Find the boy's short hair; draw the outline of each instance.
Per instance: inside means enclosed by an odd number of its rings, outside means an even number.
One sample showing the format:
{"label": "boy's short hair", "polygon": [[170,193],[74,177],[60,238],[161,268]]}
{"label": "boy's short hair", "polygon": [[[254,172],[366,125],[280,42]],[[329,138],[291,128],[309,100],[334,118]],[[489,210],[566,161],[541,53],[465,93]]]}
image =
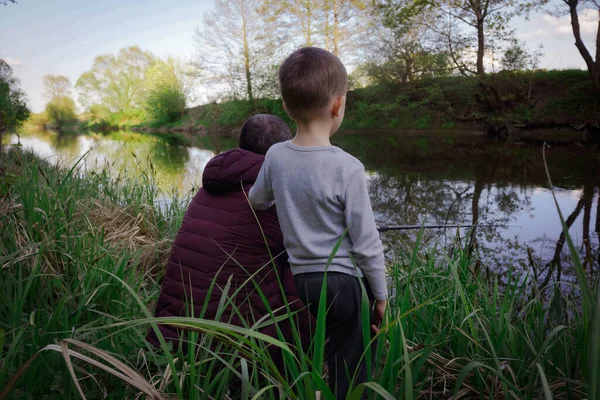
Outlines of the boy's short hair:
{"label": "boy's short hair", "polygon": [[338,57],[328,51],[315,47],[305,47],[295,51],[284,61],[279,70],[279,80],[281,95],[289,115],[293,118],[306,118],[313,111],[321,110],[328,104],[332,97],[344,95],[347,91],[348,81],[346,69]]}
{"label": "boy's short hair", "polygon": [[242,126],[239,141],[239,148],[250,151],[264,156],[271,146],[277,143],[292,139],[292,134],[287,124],[281,119],[275,116],[267,114],[256,114],[245,121],[244,125]]}

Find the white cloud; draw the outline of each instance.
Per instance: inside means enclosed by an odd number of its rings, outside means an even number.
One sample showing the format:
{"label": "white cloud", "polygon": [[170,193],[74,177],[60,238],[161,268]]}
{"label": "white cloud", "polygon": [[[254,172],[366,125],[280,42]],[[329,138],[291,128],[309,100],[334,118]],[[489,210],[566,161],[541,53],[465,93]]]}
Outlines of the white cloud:
{"label": "white cloud", "polygon": [[82,46],[86,46],[90,43],[86,40],[81,40],[80,43]]}
{"label": "white cloud", "polygon": [[[598,10],[592,9],[585,9],[579,13],[579,18],[580,28],[582,35],[595,34],[598,26]],[[572,28],[569,14],[559,17],[555,17],[548,15],[544,15],[543,21],[552,27],[557,34],[562,35],[572,35]]]}
{"label": "white cloud", "polygon": [[12,57],[1,57],[6,63],[13,67],[16,66],[22,65],[21,59],[20,61],[19,59]]}

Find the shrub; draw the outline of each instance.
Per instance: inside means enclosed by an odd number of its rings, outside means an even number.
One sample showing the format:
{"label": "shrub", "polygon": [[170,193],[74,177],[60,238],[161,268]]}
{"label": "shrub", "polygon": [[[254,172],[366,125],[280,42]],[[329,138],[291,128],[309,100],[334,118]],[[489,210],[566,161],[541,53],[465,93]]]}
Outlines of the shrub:
{"label": "shrub", "polygon": [[51,100],[46,106],[46,113],[47,113],[49,122],[59,127],[72,123],[77,119],[76,117],[75,104],[73,100],[69,97],[65,96],[60,96]]}

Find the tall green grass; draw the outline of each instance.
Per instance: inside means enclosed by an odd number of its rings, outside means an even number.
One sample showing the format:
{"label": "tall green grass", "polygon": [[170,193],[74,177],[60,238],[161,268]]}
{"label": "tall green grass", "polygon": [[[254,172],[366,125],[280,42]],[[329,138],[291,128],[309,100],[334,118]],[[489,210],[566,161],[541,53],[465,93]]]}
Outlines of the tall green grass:
{"label": "tall green grass", "polygon": [[[273,310],[259,321],[246,320],[236,328],[222,318],[226,309],[235,314],[234,298],[241,287],[210,288],[222,292],[217,318],[153,318],[152,309],[159,290],[158,279],[172,239],[180,223],[186,202],[175,202],[169,207],[159,207],[151,170],[116,179],[108,172],[84,175],[55,168],[29,154],[13,150],[6,156],[5,183],[8,189],[0,200],[0,389],[0,398],[134,398],[139,392],[150,398],[209,399],[297,399],[332,398],[323,364],[326,345],[322,314],[310,349],[304,352],[298,330],[291,341],[285,341],[280,329],[274,338],[262,335],[259,328],[295,318],[289,309]],[[357,399],[364,390],[372,398],[407,399],[494,398],[599,399],[600,329],[597,288],[581,274],[578,287],[555,286],[556,301],[545,303],[538,291],[525,290],[533,281],[514,276],[505,285],[473,275],[468,252],[458,242],[450,249],[424,248],[419,240],[408,247],[398,247],[388,269],[390,292],[388,323],[379,335],[372,381],[353,389],[348,398]],[[191,329],[184,335],[189,344],[185,354],[164,341],[157,350],[145,342],[146,331],[166,323]],[[279,369],[269,348],[280,350],[285,365]],[[252,275],[248,276],[246,286],[260,290]],[[576,252],[572,253],[575,268],[580,269]]]}

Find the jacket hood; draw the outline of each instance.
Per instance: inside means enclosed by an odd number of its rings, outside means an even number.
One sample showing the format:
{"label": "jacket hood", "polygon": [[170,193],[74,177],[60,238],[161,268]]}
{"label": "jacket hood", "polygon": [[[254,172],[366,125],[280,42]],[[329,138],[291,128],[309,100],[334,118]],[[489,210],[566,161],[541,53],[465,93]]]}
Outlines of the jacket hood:
{"label": "jacket hood", "polygon": [[202,179],[203,183],[203,188],[208,192],[214,194],[241,190],[242,185],[254,184],[264,160],[264,156],[245,150],[239,148],[228,151],[216,156],[208,162],[204,170]]}

